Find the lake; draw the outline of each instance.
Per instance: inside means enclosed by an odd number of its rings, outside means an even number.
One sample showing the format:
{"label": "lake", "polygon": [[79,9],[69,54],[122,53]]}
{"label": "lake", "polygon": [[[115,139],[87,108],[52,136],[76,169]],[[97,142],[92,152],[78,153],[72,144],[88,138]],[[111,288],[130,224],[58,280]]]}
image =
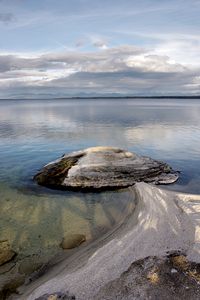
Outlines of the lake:
{"label": "lake", "polygon": [[59,245],[65,235],[73,233],[82,233],[86,235],[87,242],[94,240],[120,222],[134,208],[134,204],[127,190],[113,192],[91,193],[81,193],[51,190],[37,185],[32,179],[34,174],[45,164],[67,153],[93,146],[114,146],[167,162],[176,170],[181,171],[178,183],[165,187],[172,190],[200,194],[200,100],[164,99],[86,99],[58,100],[0,100],[0,229],[0,240],[8,240],[18,255],[18,259],[24,259],[28,257],[29,263],[35,255],[35,261],[47,261],[62,250]]}

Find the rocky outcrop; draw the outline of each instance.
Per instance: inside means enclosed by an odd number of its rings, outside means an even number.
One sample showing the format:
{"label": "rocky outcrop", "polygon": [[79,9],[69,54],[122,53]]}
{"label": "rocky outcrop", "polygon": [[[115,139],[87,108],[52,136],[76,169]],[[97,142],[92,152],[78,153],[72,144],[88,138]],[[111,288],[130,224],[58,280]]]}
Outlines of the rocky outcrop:
{"label": "rocky outcrop", "polygon": [[[131,264],[131,266],[118,278],[108,283],[102,288],[95,297],[95,300],[116,299],[120,300],[129,299],[135,299],[139,300],[146,299],[171,299],[175,300],[186,299],[194,300],[199,299],[200,293],[200,287],[198,278],[200,269],[200,264],[190,263],[185,256],[173,253],[171,255],[163,257],[149,257],[137,261]],[[176,261],[182,261],[177,265]],[[188,266],[185,268],[185,263]]]}
{"label": "rocky outcrop", "polygon": [[111,147],[94,147],[64,155],[59,159],[43,167],[39,173],[35,175],[34,179],[41,185],[59,189],[94,189],[98,190],[105,189],[110,189],[126,187],[130,186],[140,181],[149,182],[156,184],[167,184],[175,182],[178,178],[178,173],[172,170],[172,168],[167,164],[163,162],[155,160],[145,156],[140,156],[134,153]]}

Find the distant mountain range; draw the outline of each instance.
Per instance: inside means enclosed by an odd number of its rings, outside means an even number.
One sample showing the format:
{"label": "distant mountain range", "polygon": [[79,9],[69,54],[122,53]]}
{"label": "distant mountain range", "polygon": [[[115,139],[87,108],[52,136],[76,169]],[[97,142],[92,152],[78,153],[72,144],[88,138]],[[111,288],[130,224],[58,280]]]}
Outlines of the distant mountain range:
{"label": "distant mountain range", "polygon": [[200,99],[200,95],[191,96],[187,95],[186,96],[178,95],[173,95],[167,96],[168,95],[157,96],[159,95],[153,96],[134,96],[112,95],[96,96],[98,95],[90,96],[92,95],[86,96],[87,95],[79,96],[69,96],[63,97],[65,96],[59,97],[47,95],[36,95],[38,96],[34,98],[32,95],[27,95],[29,96],[25,96],[19,97],[20,96],[9,98],[0,98],[0,100],[54,100],[52,99],[56,100],[83,99],[129,99]]}

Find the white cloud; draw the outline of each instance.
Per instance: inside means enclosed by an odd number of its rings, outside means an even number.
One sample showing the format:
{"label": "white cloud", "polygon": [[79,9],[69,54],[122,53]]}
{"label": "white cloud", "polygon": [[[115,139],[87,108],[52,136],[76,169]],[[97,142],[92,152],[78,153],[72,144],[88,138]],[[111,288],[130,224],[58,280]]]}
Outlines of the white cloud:
{"label": "white cloud", "polygon": [[184,66],[200,67],[200,55],[199,57],[200,49],[200,34],[193,32],[190,33],[172,30],[174,29],[169,27],[168,32],[160,32],[159,28],[153,31],[147,29],[144,33],[144,30],[140,31],[134,30],[114,30],[115,34],[120,34],[133,39],[140,39],[148,44],[149,49],[148,54],[151,55],[165,56],[176,63],[186,65]]}
{"label": "white cloud", "polygon": [[152,55],[146,54],[145,55],[131,56],[128,57],[127,62],[126,62],[129,67],[134,67],[139,68],[143,70],[149,71],[160,72],[165,72],[184,71],[185,67],[179,64],[178,64],[173,60],[172,60],[167,56],[151,54]]}
{"label": "white cloud", "polygon": [[167,55],[169,56],[177,62],[180,63],[184,63],[184,65],[200,66],[200,55],[199,57],[200,49],[200,37],[197,39],[187,39],[181,40],[177,38],[177,39],[170,40],[161,42],[155,49],[153,52],[154,53],[158,55]]}

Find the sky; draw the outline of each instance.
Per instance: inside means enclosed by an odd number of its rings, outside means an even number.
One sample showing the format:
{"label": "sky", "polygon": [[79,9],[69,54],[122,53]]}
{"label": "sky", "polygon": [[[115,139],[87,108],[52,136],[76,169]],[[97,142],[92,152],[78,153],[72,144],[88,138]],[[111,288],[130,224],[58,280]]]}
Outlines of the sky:
{"label": "sky", "polygon": [[111,96],[200,95],[200,0],[78,0],[0,0],[0,98],[37,98],[83,96]]}

